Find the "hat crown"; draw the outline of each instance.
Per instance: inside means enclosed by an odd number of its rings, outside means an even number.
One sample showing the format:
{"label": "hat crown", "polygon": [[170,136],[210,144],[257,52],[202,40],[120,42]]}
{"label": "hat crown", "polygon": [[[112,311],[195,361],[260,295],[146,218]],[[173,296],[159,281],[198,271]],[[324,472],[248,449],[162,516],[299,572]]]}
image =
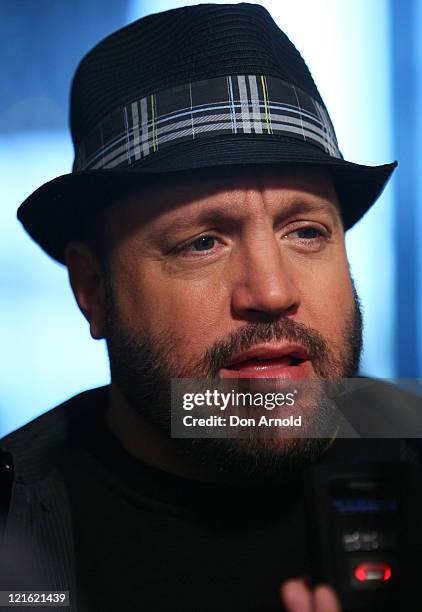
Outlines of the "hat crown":
{"label": "hat crown", "polygon": [[307,65],[293,44],[277,25],[264,7],[255,4],[241,3],[237,4],[205,4],[174,9],[142,18],[110,35],[93,48],[81,61],[73,80],[71,96],[71,128],[73,140],[76,146],[100,123],[112,112],[130,102],[156,92],[193,81],[199,81],[229,74],[263,74],[280,78],[302,89],[319,102],[323,103]]}

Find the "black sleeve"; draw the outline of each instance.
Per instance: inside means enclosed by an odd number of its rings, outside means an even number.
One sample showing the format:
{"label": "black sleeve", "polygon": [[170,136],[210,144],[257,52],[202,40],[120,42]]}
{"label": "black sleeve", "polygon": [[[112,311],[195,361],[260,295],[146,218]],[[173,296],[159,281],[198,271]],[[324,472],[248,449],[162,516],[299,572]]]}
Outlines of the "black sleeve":
{"label": "black sleeve", "polygon": [[0,540],[2,539],[6,523],[10,502],[12,490],[14,473],[13,464],[13,458],[11,454],[5,451],[0,451]]}

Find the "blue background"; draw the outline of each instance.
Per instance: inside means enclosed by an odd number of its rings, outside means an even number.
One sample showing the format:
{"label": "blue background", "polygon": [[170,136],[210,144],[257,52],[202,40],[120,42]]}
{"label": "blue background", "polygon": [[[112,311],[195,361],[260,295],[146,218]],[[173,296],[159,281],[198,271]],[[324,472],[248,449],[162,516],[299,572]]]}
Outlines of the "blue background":
{"label": "blue background", "polygon": [[[76,307],[64,268],[49,258],[27,236],[16,219],[17,205],[43,182],[70,171],[73,153],[67,126],[69,85],[77,64],[85,52],[110,32],[148,13],[197,2],[165,2],[74,0],[70,3],[53,0],[20,3],[0,0],[0,250],[0,436],[14,429],[77,392],[109,381],[105,343],[91,340],[86,322]],[[422,330],[420,319],[422,304],[422,171],[422,0],[281,0],[263,3],[301,52],[310,67],[334,123],[344,158],[367,164],[381,164],[398,158],[401,166],[380,200],[357,226],[348,233],[347,244],[351,267],[364,307],[366,330],[362,371],[373,376],[411,378],[422,377]]]}

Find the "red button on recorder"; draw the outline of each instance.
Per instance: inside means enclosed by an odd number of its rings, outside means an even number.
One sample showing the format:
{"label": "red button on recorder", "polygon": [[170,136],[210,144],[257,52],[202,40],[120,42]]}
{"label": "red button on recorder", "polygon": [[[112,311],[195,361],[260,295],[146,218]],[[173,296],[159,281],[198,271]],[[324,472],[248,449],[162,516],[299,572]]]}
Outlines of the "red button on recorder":
{"label": "red button on recorder", "polygon": [[367,562],[358,564],[354,569],[354,575],[357,580],[361,582],[366,582],[375,581],[384,582],[388,581],[391,577],[392,573],[390,565],[386,563],[382,562]]}

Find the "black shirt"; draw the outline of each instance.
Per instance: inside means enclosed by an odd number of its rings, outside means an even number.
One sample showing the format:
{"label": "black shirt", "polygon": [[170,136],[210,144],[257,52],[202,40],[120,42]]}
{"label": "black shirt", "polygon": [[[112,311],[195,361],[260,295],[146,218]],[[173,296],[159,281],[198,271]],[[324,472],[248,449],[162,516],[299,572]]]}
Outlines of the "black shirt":
{"label": "black shirt", "polygon": [[[269,612],[282,610],[279,592],[281,582],[288,578],[311,574],[305,504],[302,481],[284,486],[257,486],[245,488],[233,486],[209,484],[177,477],[143,464],[124,450],[117,439],[107,428],[101,409],[86,426],[81,443],[69,451],[61,468],[69,493],[73,519],[78,604],[81,611],[119,610],[204,612],[209,611]],[[324,456],[323,462],[366,461],[365,452],[379,460],[396,461],[394,440],[378,440],[369,445],[367,440],[338,440]]]}
{"label": "black shirt", "polygon": [[94,449],[78,449],[71,452],[62,466],[70,496],[74,527],[77,588],[81,610],[216,611],[281,611],[279,587],[282,579],[309,573],[301,484],[275,488],[254,487],[249,489],[208,484],[176,477],[143,464],[124,451],[117,440],[104,426],[98,428]]}
{"label": "black shirt", "polygon": [[[0,557],[0,580],[4,588],[55,590],[70,590],[71,610],[87,611],[118,610],[178,610],[199,612],[208,610],[257,611],[281,610],[279,586],[287,577],[310,574],[309,539],[302,483],[272,487],[252,487],[246,488],[211,485],[176,477],[142,464],[126,452],[105,426],[104,415],[108,401],[109,388],[105,387],[80,394],[38,418],[0,441],[0,447],[12,466],[13,488]],[[347,465],[384,461],[419,462],[421,441],[413,440],[409,447],[403,440],[375,439],[338,439],[321,459],[321,463],[343,463]],[[353,400],[352,415],[369,417],[375,434],[384,423],[394,423],[394,416],[409,414],[404,430],[402,417],[397,432],[410,431],[413,426],[420,427],[421,402],[393,387],[384,385],[381,395],[366,388],[363,395]],[[415,547],[415,536],[420,535],[420,515],[416,511],[411,522],[412,546],[419,560],[422,546]],[[0,474],[0,491],[10,496],[10,476],[3,470]]]}

